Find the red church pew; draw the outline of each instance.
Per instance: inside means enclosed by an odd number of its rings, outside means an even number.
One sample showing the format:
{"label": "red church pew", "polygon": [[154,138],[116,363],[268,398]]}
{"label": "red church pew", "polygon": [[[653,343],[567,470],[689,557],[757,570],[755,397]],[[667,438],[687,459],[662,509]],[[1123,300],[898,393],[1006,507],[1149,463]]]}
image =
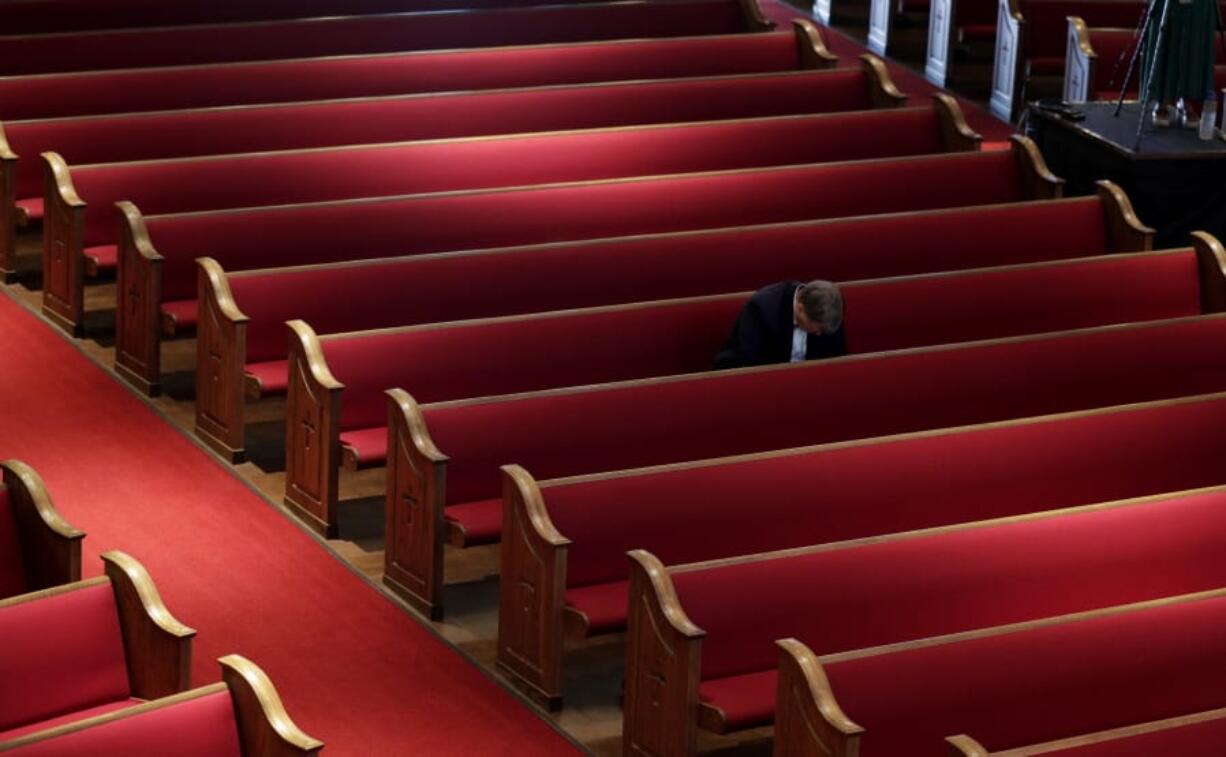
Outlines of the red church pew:
{"label": "red church pew", "polygon": [[112,551],[102,554],[105,576],[0,600],[0,670],[4,670],[4,686],[0,687],[0,742],[72,721],[126,708],[142,700],[168,696],[188,688],[193,630],[175,620],[163,604],[145,568],[123,552]]}
{"label": "red church pew", "polygon": [[[146,219],[130,204],[121,204],[119,287],[125,297],[118,334],[144,334],[151,327],[140,318],[158,318],[158,302],[190,300],[175,316],[180,325],[194,314],[194,258],[217,257],[229,268],[250,269],[364,258],[531,244],[971,205],[981,205],[1058,196],[1062,182],[1047,171],[1032,142],[1017,137],[1012,150],[887,159],[562,184],[159,216]],[[138,352],[120,336],[116,360],[131,374],[146,375],[157,355]],[[48,298],[44,303],[65,322],[76,306]],[[181,282],[177,292],[160,286],[162,261],[180,270],[166,273],[166,280]],[[66,285],[67,276],[53,277],[47,290]]]}
{"label": "red church pew", "polygon": [[[9,214],[45,218],[47,298],[53,303],[73,302],[76,292],[60,290],[62,280],[79,288],[84,264],[92,270],[110,270],[115,266],[113,201],[131,199],[151,213],[281,204],[523,183],[624,175],[612,169],[586,171],[559,164],[559,157],[511,172],[475,163],[467,175],[371,172],[362,160],[388,161],[394,153],[373,156],[353,151],[359,143],[506,135],[515,133],[820,113],[900,104],[905,98],[894,89],[880,60],[865,58],[862,69],[784,73],[400,97],[30,122],[22,138],[29,148],[59,145],[65,152],[44,152],[43,190],[39,193],[35,165],[11,152],[3,170],[15,183],[2,194],[17,198]],[[497,145],[474,142],[464,146],[402,146],[404,160],[444,159],[459,150],[503,152]],[[907,130],[915,135],[896,150],[903,153],[941,144],[910,114],[876,129]],[[801,163],[807,138],[792,133],[764,138],[768,146],[739,146],[778,155],[790,146]],[[342,154],[268,154],[216,157],[220,154],[342,146],[349,148]],[[971,146],[972,133],[953,112],[947,114],[952,145]],[[871,140],[865,128],[866,156],[896,154],[891,140]],[[627,152],[588,148],[589,163],[607,154],[606,165],[625,163]],[[284,177],[290,170],[318,171],[308,183]],[[569,141],[598,139],[608,145],[614,136],[569,136]],[[646,171],[653,153],[645,153],[632,168]],[[835,152],[819,145],[808,150],[829,159]],[[254,178],[250,185],[233,183],[234,172]],[[70,169],[65,163],[108,162]],[[680,166],[703,164],[677,155]],[[732,147],[724,161],[737,167]],[[10,144],[18,145],[14,129],[10,128]],[[524,145],[541,144],[523,134]],[[705,140],[689,149],[704,150]],[[55,270],[58,261],[70,270]]]}
{"label": "red church pew", "polygon": [[[316,529],[334,535],[338,463],[357,469],[386,462],[388,409],[381,393],[392,386],[404,387],[421,403],[708,370],[748,292],[734,294],[332,335],[318,338],[304,322],[291,322],[286,443],[286,503]],[[854,282],[844,285],[848,313],[856,313],[846,330],[847,348],[852,354],[1198,313],[1201,308],[1197,255],[1190,249]],[[1223,291],[1221,267],[1215,261],[1204,282],[1207,291]]]}
{"label": "red church pew", "polygon": [[625,0],[580,4],[324,17],[274,21],[22,35],[0,35],[0,48],[7,53],[0,67],[0,75],[43,73],[245,61],[334,55],[651,37],[688,36],[765,30],[772,27],[753,0]]}
{"label": "red church pew", "polygon": [[[196,434],[232,462],[244,455],[244,400],[283,394],[287,383],[285,321],[301,318],[322,334],[428,322],[458,320],[743,290],[771,281],[823,277],[838,281],[1000,265],[1150,249],[1152,233],[1137,223],[1125,194],[1104,181],[1097,197],[882,215],[701,232],[687,232],[502,249],[246,271],[225,271],[213,258],[198,259],[198,300],[204,314],[197,321]],[[161,312],[145,321],[147,327],[185,307],[176,301],[164,301]]]}
{"label": "red church pew", "polygon": [[[1066,55],[1064,66],[1063,100],[1077,103],[1098,100],[1117,100],[1123,87],[1127,61],[1138,39],[1134,28],[1090,28],[1084,19],[1071,15],[1067,20]],[[1226,87],[1226,61],[1219,40],[1218,45],[1218,64],[1215,69],[1215,91]],[[1139,77],[1134,75],[1127,93],[1131,99],[1136,99],[1139,86]]]}
{"label": "red church pew", "polygon": [[[481,545],[499,537],[502,518],[497,467],[513,460],[547,479],[722,456],[1194,394],[1223,389],[1226,366],[1208,363],[1226,324],[1219,316],[1084,330],[789,366],[633,381],[499,397],[420,405],[400,389],[391,391],[384,583],[428,614],[441,615],[443,545]],[[561,668],[561,649],[541,649],[534,638],[516,646],[522,659],[534,659],[545,680]],[[837,412],[823,404],[800,402],[818,384],[841,398]],[[1153,354],[1155,371],[1134,371],[1136,354]],[[582,637],[589,623],[566,621],[564,627]],[[578,618],[556,604],[552,617]],[[536,687],[556,694],[556,685]]]}
{"label": "red church pew", "polygon": [[1130,500],[989,521],[667,568],[651,552],[631,551],[628,609],[624,742],[631,752],[677,757],[694,753],[699,729],[724,733],[772,723],[778,658],[775,640],[795,636],[817,654],[826,655],[1226,587],[1226,561],[1220,560],[1220,545],[1226,538],[1226,487],[1188,495]]}
{"label": "red church pew", "polygon": [[56,509],[41,477],[29,466],[16,460],[0,461],[3,478],[0,487],[0,599],[81,580],[81,544],[85,534],[65,521]]}
{"label": "red church pew", "polygon": [[1226,672],[1226,647],[1221,642],[1226,623],[1226,591],[1221,590],[909,643],[893,649],[871,649],[820,658],[795,639],[781,640],[775,754],[789,757],[906,755],[944,757],[948,754],[944,737],[951,729],[972,728],[992,748],[1042,741],[1226,706],[1226,694],[1220,684]]}
{"label": "red church pew", "polygon": [[[940,94],[932,107],[607,130],[549,133],[499,138],[418,142],[332,150],[282,152],[229,157],[113,164],[70,169],[49,155],[58,184],[54,218],[70,217],[70,226],[82,225],[84,250],[91,250],[83,268],[100,269],[100,259],[116,253],[115,245],[89,243],[113,240],[113,204],[127,200],[154,214],[358,198],[640,176],[650,174],[676,174],[974,150],[979,137],[967,129],[953,100]],[[151,354],[158,336],[158,302],[149,302],[149,317],[138,319],[148,329],[142,334],[126,333],[127,313],[117,324],[126,353]],[[194,311],[162,328],[169,335],[194,326]],[[155,364],[140,378],[155,384],[160,376]],[[164,280],[162,284],[176,290],[184,288]],[[319,175],[333,178],[328,182],[313,181]]]}
{"label": "red church pew", "polygon": [[1189,715],[1182,715],[1164,720],[1129,726],[1029,746],[990,752],[970,736],[963,735],[947,738],[951,746],[950,755],[969,757],[1037,757],[1041,755],[1060,755],[1064,757],[1126,757],[1130,755],[1179,755],[1183,757],[1217,757],[1226,743],[1226,707]]}
{"label": "red church pew", "polygon": [[[628,549],[643,548],[670,564],[698,562],[1015,515],[1222,484],[1226,477],[1217,462],[1226,449],[1226,395],[1219,394],[859,440],[536,482],[521,466],[504,466],[504,522],[508,530],[501,545],[499,664],[540,695],[554,695],[533,664],[547,662],[541,648],[560,663],[560,640],[566,624],[582,635],[619,630],[625,621]],[[748,714],[760,711],[762,677],[754,675],[702,693],[729,717],[728,729],[760,723]]]}
{"label": "red church pew", "polygon": [[266,674],[253,663],[237,654],[220,658],[223,681],[136,706],[30,734],[8,742],[0,742],[0,750],[23,757],[94,757],[98,755],[173,754],[177,757],[280,757],[317,755],[324,744],[302,732],[287,715],[278,694]]}
{"label": "red church pew", "polygon": [[818,29],[805,19],[793,19],[791,31],[640,39],[329,57],[0,77],[0,120],[9,121],[265,103],[645,79],[742,74],[834,67],[838,58],[828,51]]}

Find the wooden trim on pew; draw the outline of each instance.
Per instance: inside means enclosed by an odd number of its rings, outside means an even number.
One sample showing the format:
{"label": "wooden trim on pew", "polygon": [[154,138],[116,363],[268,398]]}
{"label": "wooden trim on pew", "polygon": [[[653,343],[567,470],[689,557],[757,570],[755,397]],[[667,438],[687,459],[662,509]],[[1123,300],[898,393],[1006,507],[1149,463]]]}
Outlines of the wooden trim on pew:
{"label": "wooden trim on pew", "polygon": [[866,76],[869,99],[872,108],[895,108],[905,106],[908,96],[899,91],[893,82],[886,65],[882,59],[866,52],[860,56],[861,66]]}
{"label": "wooden trim on pew", "polygon": [[149,396],[160,394],[160,371],[161,341],[159,335],[159,318],[161,295],[163,257],[155,250],[147,230],[143,215],[132,202],[123,201],[116,203],[118,214],[115,328],[115,369],[120,376]]}
{"label": "wooden trim on pew", "polygon": [[1062,197],[1065,180],[1051,172],[1037,146],[1032,140],[1020,135],[1014,135],[1010,137],[1014,153],[1022,166],[1020,172],[1026,191],[1026,196],[1031,199],[1057,199]]}
{"label": "wooden trim on pew", "polygon": [[16,208],[16,172],[18,157],[9,146],[2,122],[0,122],[0,283],[12,283],[16,277],[16,229],[26,225],[29,220],[28,215]]}
{"label": "wooden trim on pew", "polygon": [[245,457],[245,380],[244,373],[248,316],[241,312],[234,300],[225,272],[213,257],[197,258],[197,281],[198,317],[196,358],[195,433],[211,448],[232,463],[241,462]]}
{"label": "wooden trim on pew", "polygon": [[1095,79],[1098,57],[1092,46],[1087,25],[1082,18],[1070,15],[1067,19],[1068,24],[1063,89],[1063,99],[1072,103],[1083,103],[1092,99],[1095,88]]}
{"label": "wooden trim on pew", "polygon": [[237,723],[242,754],[246,756],[275,757],[287,757],[316,755],[325,745],[301,730],[289,716],[273,684],[264,671],[249,660],[237,654],[231,654],[219,659],[224,683],[231,693]]}
{"label": "wooden trim on pew", "polygon": [[767,18],[760,6],[758,0],[737,0],[746,32],[760,32],[773,30],[777,24]]}
{"label": "wooden trim on pew", "polygon": [[81,548],[85,533],[67,523],[56,509],[41,477],[29,466],[17,460],[0,461],[4,487],[8,492],[22,546],[22,562],[28,589],[34,591],[81,580]]}
{"label": "wooden trim on pew", "polygon": [[803,69],[824,69],[833,68],[838,65],[838,56],[830,52],[824,41],[819,29],[808,19],[794,18],[792,22],[793,31],[796,39],[799,65]]}
{"label": "wooden trim on pew", "polygon": [[103,584],[110,583],[109,579],[105,576],[98,576],[89,579],[13,596],[8,598],[0,599],[0,610],[9,607],[29,602],[39,601],[43,599],[84,589]]}
{"label": "wooden trim on pew", "polygon": [[625,693],[622,737],[625,753],[651,755],[655,757],[682,757],[695,753],[700,706],[698,693],[702,640],[706,634],[687,617],[678,599],[669,573],[655,556],[643,550],[630,551],[628,623],[626,641]]}
{"label": "wooden trim on pew", "polygon": [[500,579],[497,666],[512,682],[552,710],[560,709],[562,697],[561,684],[567,555],[570,540],[561,535],[550,520],[537,483],[529,473],[518,465],[501,466],[503,486],[503,537],[500,550]]}
{"label": "wooden trim on pew", "polygon": [[1202,313],[1210,313],[1226,311],[1226,251],[1219,240],[1205,231],[1191,232],[1192,244],[1197,256],[1201,302]]}
{"label": "wooden trim on pew", "polygon": [[196,632],[173,617],[162,601],[154,583],[142,565],[122,551],[110,551],[102,554],[105,572],[114,587],[133,697],[145,699],[155,699],[186,690],[189,686],[192,640]]}
{"label": "wooden trim on pew", "polygon": [[971,152],[979,150],[983,138],[969,126],[955,98],[945,93],[933,93],[933,105],[937,113],[941,125],[943,146],[946,152]]}
{"label": "wooden trim on pew", "polygon": [[385,514],[384,584],[432,620],[441,620],[443,613],[443,569],[445,519],[443,494],[448,457],[439,452],[430,436],[417,402],[403,389],[387,390],[389,413]]}
{"label": "wooden trim on pew", "polygon": [[84,334],[84,303],[83,299],[84,263],[82,254],[86,205],[75,192],[66,162],[56,152],[46,152],[41,155],[44,165],[43,277],[43,298],[42,313],[51,321],[76,337]]}
{"label": "wooden trim on pew", "polygon": [[335,511],[337,502],[340,455],[339,433],[340,393],[345,386],[334,378],[326,363],[318,337],[309,325],[299,319],[287,323],[289,328],[288,387],[286,413],[286,462],[285,505],[315,531],[329,538],[337,535]]}
{"label": "wooden trim on pew", "polygon": [[1137,216],[1128,195],[1116,184],[1108,180],[1100,180],[1096,182],[1098,195],[1102,201],[1105,215],[1105,227],[1108,239],[1108,248],[1113,251],[1148,251],[1153,249],[1153,239],[1155,230],[1143,224]]}
{"label": "wooden trim on pew", "polygon": [[1226,719],[1226,707],[1208,711],[1122,727],[998,752],[990,752],[971,737],[964,735],[948,737],[947,741],[951,746],[950,757],[1030,757],[1129,738],[1145,734],[1155,733],[1222,719]]}
{"label": "wooden trim on pew", "polygon": [[[791,757],[818,757],[824,755],[856,757],[857,751],[840,751],[840,747],[848,742],[839,733],[839,719],[846,720],[825,675],[823,664],[887,655],[922,648],[947,645],[1163,607],[1226,597],[1226,588],[1210,590],[1137,602],[936,636],[821,656],[816,655],[800,641],[793,639],[777,641],[781,648],[779,682],[777,690],[775,732],[775,754]],[[806,680],[827,683],[825,687],[784,686],[785,677],[795,682],[798,667],[807,672]],[[792,717],[798,712],[805,714],[802,718]]]}
{"label": "wooden trim on pew", "polygon": [[1011,124],[1025,85],[1026,69],[1025,37],[1028,23],[1018,8],[1017,0],[998,0],[997,27],[996,31],[994,60],[989,108],[992,114]]}
{"label": "wooden trim on pew", "polygon": [[795,639],[784,639],[776,642],[780,649],[780,663],[776,694],[776,703],[774,751],[775,756],[822,755],[828,757],[858,757],[864,730],[847,716],[838,704],[818,657],[804,644]]}

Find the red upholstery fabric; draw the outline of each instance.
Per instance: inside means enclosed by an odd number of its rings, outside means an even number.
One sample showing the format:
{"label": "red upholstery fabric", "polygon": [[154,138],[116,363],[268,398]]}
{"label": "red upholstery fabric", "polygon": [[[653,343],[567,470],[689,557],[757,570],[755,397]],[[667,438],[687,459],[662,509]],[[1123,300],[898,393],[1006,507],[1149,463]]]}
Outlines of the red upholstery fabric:
{"label": "red upholstery fabric", "polygon": [[179,301],[163,302],[160,307],[161,312],[173,320],[176,332],[190,331],[196,327],[198,316],[197,302],[193,300],[177,300]]}
{"label": "red upholstery fabric", "polygon": [[463,528],[465,547],[498,542],[501,532],[502,499],[497,498],[463,504],[446,510],[446,518]]}
{"label": "red upholstery fabric", "polygon": [[0,742],[11,740],[25,735],[109,713],[142,703],[144,700],[133,698],[126,698],[74,711],[60,716],[34,722],[12,729],[0,731]]}
{"label": "red upholstery fabric", "polygon": [[1226,622],[1226,599],[1190,602],[1010,634],[835,663],[825,666],[836,698],[848,716],[866,729],[861,755],[947,755],[944,737],[952,733],[971,732],[990,751],[1226,706],[1226,693],[1220,684],[1226,669],[1226,646],[1221,643],[1221,630]]}
{"label": "red upholstery fabric", "polygon": [[[626,620],[626,600],[629,584],[627,580],[566,590],[565,598],[567,605],[583,614],[587,618],[589,631],[591,635],[613,632],[624,628]],[[500,518],[497,524],[499,529],[496,534],[500,533]],[[451,508],[448,510],[456,510],[461,508]]]}
{"label": "red upholstery fabric", "polygon": [[13,754],[31,757],[42,755],[49,757],[93,757],[97,755],[123,755],[133,757],[161,757],[169,752],[169,744],[173,743],[173,754],[179,757],[241,757],[238,729],[234,716],[232,698],[227,690],[116,720],[57,738],[45,740],[14,751]]}
{"label": "red upholstery fabric", "polygon": [[489,49],[474,49],[196,66],[30,76],[0,77],[0,120],[28,119],[326,99],[688,76],[704,76],[789,70],[800,67],[794,33],[790,31],[662,39],[641,39]]}
{"label": "red upholstery fabric", "polygon": [[[850,218],[722,231],[607,240],[583,245],[551,245],[485,253],[427,255],[356,265],[240,272],[227,276],[231,291],[241,310],[248,316],[247,359],[253,363],[286,357],[285,320],[303,318],[320,334],[675,297],[750,290],[766,282],[822,276],[839,281],[1090,255],[1106,251],[1101,203],[1095,197],[947,211]],[[981,243],[986,233],[998,241],[988,248]]]}
{"label": "red upholstery fabric", "polygon": [[[461,503],[500,496],[499,466],[516,461],[541,479],[836,441],[1207,392],[1226,389],[1226,361],[1213,346],[1226,339],[1226,317],[1217,316],[1171,324],[1112,329],[1045,339],[829,361],[745,372],[724,373],[639,384],[622,384],[555,394],[422,408],[434,444],[448,456],[446,502]],[[840,399],[839,403],[779,401],[808,396],[818,384]],[[1138,363],[1140,353],[1153,358]]]}
{"label": "red upholstery fabric", "polygon": [[0,728],[10,728],[98,705],[128,699],[129,683],[112,586],[108,583],[103,583],[0,609],[0,637],[6,641],[0,647],[0,669],[5,670],[5,685],[0,688]]}
{"label": "red upholstery fabric", "polygon": [[[747,294],[740,294],[602,309],[570,311],[323,338],[323,353],[333,374],[346,386],[340,423],[343,430],[377,426],[386,416],[385,388],[401,385],[420,402],[427,402],[707,370]],[[912,279],[871,281],[845,285],[848,350],[866,352],[1114,322],[1189,315],[1199,312],[1196,259],[1191,250],[1051,263],[1003,271],[988,269]]]}
{"label": "red upholstery fabric", "polygon": [[[639,2],[550,6],[504,10],[467,11],[459,24],[455,13],[411,13],[383,16],[338,16],[308,23],[281,22],[166,28],[153,33],[141,29],[63,34],[56,37],[20,36],[0,38],[7,53],[0,75],[75,71],[414,50],[521,45],[551,42],[734,33],[744,30],[744,21],[736,3],[725,0],[691,0],[687,2],[653,3]],[[73,56],[63,56],[64,49],[72,49]]]}
{"label": "red upholstery fabric", "polygon": [[25,592],[27,587],[22,559],[23,551],[15,515],[9,495],[6,489],[0,484],[0,598],[10,597]]}
{"label": "red upholstery fabric", "polygon": [[[1028,422],[831,448],[818,447],[765,458],[723,462],[542,488],[550,516],[558,530],[572,540],[568,560],[568,584],[578,586],[625,578],[627,548],[648,548],[668,565],[996,517],[1223,483],[1226,479],[1212,461],[1226,446],[1226,398],[1034,422]],[[617,517],[595,517],[613,506]],[[699,531],[702,523],[719,524]],[[943,463],[958,460],[956,469]],[[653,523],[649,534],[641,524]]]}
{"label": "red upholstery fabric", "polygon": [[284,394],[288,387],[288,361],[283,359],[254,363],[249,363],[244,367],[244,372],[257,378],[260,382],[262,396],[275,396]]}
{"label": "red upholstery fabric", "polygon": [[[155,248],[165,257],[164,274],[168,283],[188,280],[173,268],[193,268],[196,256],[213,255],[227,271],[379,256],[389,249],[401,255],[651,233],[1009,202],[1022,198],[1016,156],[1009,152],[988,152],[752,170],[738,172],[600,182],[579,185],[381,199],[334,205],[306,205],[194,215],[169,215],[145,219]],[[167,299],[188,299],[195,293],[166,290]]]}
{"label": "red upholstery fabric", "polygon": [[1185,757],[1219,757],[1226,740],[1226,718],[1219,717],[1212,720],[1101,743],[1046,752],[1051,757],[1147,757],[1164,754]]}
{"label": "red upholstery fabric", "polygon": [[40,197],[30,197],[32,198],[20,199],[16,203],[17,207],[25,210],[31,220],[41,220],[44,212],[44,200]]}
{"label": "red upholstery fabric", "polygon": [[771,669],[720,679],[701,681],[699,688],[699,696],[702,701],[710,704],[723,711],[728,731],[757,727],[773,722],[776,696],[777,670]]}
{"label": "red upholstery fabric", "polygon": [[114,244],[102,244],[100,245],[86,247],[84,250],[84,255],[86,259],[91,260],[99,271],[107,271],[115,269],[117,265],[118,255],[117,246]]}
{"label": "red upholstery fabric", "polygon": [[[689,618],[708,633],[703,643],[702,680],[724,679],[773,670],[777,664],[776,638],[798,637],[819,655],[1213,589],[1226,585],[1226,570],[1217,547],[1226,536],[1226,495],[1219,493],[883,543],[673,575],[678,597]],[[773,711],[774,691],[756,708]],[[740,688],[734,680],[726,688]]]}
{"label": "red upholstery fabric", "polygon": [[342,445],[352,448],[355,452],[358,460],[363,465],[374,462],[380,462],[386,459],[387,430],[384,426],[375,428],[364,428],[344,432],[340,434],[340,441]]}
{"label": "red upholstery fabric", "polygon": [[[428,98],[406,99],[410,115],[386,101],[342,102],[304,124],[293,114],[329,106],[279,106],[263,128],[235,132],[231,126],[214,127],[182,115],[131,117],[144,121],[185,120],[187,128],[152,134],[128,152],[226,152],[239,141],[243,148],[276,148],[280,152],[77,167],[71,170],[74,188],[87,205],[87,241],[113,238],[115,201],[131,200],[146,214],[245,207],[570,181],[863,159],[944,151],[937,112],[931,107],[821,115],[798,118],[698,124],[612,132],[515,136],[502,139],[404,143],[329,150],[283,151],[287,147],[548,129],[556,127],[611,125],[800,113],[865,103],[862,72],[841,70],[748,78],[646,83],[567,90],[525,91],[509,97],[478,94],[447,98],[447,104],[463,106],[468,98],[493,101],[469,109],[466,117],[440,121],[433,109],[417,115]],[[89,127],[80,136],[79,152],[107,152],[106,136]],[[846,90],[848,81],[854,85],[849,95],[827,94],[831,83]],[[121,132],[122,118],[93,119]],[[232,117],[245,114],[240,110],[220,110],[213,113]],[[289,138],[283,135],[287,120],[295,125]]]}

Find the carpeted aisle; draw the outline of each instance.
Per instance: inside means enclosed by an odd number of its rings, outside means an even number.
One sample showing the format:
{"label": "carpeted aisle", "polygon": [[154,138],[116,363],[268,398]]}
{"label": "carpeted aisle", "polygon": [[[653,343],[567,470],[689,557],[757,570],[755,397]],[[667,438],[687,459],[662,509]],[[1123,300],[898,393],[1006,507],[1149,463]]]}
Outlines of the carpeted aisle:
{"label": "carpeted aisle", "polygon": [[220,680],[216,658],[235,651],[252,659],[271,675],[292,716],[305,731],[325,741],[330,755],[550,754],[573,753],[574,747],[537,716],[351,572],[321,546],[257,496],[49,328],[5,296],[0,296],[0,458],[19,458],[34,466],[46,481],[59,508],[72,523],[86,531],[84,574],[100,574],[99,553],[113,548],[129,552],[148,567],[173,615],[198,630],[193,660],[193,685]]}

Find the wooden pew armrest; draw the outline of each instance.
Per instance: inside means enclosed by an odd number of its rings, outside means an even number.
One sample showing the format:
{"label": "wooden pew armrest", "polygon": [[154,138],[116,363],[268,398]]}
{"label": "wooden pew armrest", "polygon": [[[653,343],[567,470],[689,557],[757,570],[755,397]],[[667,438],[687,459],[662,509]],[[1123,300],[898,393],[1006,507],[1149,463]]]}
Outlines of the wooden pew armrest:
{"label": "wooden pew armrest", "polygon": [[443,612],[443,577],[444,535],[452,536],[444,517],[446,471],[449,460],[434,444],[417,401],[401,388],[387,391],[389,413],[385,515],[385,560],[384,583],[433,620],[441,619]]}
{"label": "wooden pew armrest", "polygon": [[775,729],[775,753],[801,757],[857,757],[864,730],[844,714],[835,698],[828,679],[819,660],[807,646],[795,639],[785,639],[776,642],[780,649],[780,666],[777,690]]}
{"label": "wooden pew armrest", "polygon": [[1155,230],[1146,226],[1139,220],[1127,195],[1118,185],[1106,180],[1099,180],[1097,184],[1097,193],[1103,205],[1105,216],[1104,220],[1107,236],[1107,251],[1112,252],[1135,252],[1152,250]]}
{"label": "wooden pew armrest", "polygon": [[197,260],[197,291],[199,314],[197,329],[195,427],[196,435],[231,462],[238,462],[245,457],[244,437],[247,378],[244,373],[248,317],[239,308],[235,301],[224,270],[216,260],[206,257]]}
{"label": "wooden pew armrest", "polygon": [[838,56],[830,52],[817,26],[807,19],[796,18],[792,20],[793,30],[796,38],[800,67],[804,69],[828,69],[838,67]]}
{"label": "wooden pew armrest", "polygon": [[219,659],[224,683],[229,689],[233,700],[243,754],[265,757],[285,757],[315,755],[324,747],[323,743],[302,731],[291,719],[270,679],[258,666],[240,655],[232,654]]}
{"label": "wooden pew armrest", "polygon": [[102,555],[106,575],[110,578],[116,598],[133,696],[144,699],[155,699],[186,690],[189,684],[192,640],[196,632],[173,617],[162,601],[155,585],[142,565],[123,552],[109,551]]}
{"label": "wooden pew armrest", "polygon": [[1013,151],[1019,163],[1019,171],[1025,200],[1056,199],[1062,197],[1065,181],[1051,172],[1036,144],[1028,138],[1020,135],[1013,135],[1010,139]]}
{"label": "wooden pew armrest", "polygon": [[503,484],[503,535],[500,554],[500,579],[497,666],[514,682],[552,710],[560,707],[562,699],[561,683],[564,646],[564,614],[567,554],[570,541],[557,531],[549,517],[537,481],[519,465],[508,465],[501,468]]}
{"label": "wooden pew armrest", "polygon": [[344,387],[331,373],[326,363],[318,337],[304,321],[289,321],[289,377],[286,406],[286,479],[285,504],[313,529],[329,538],[337,535],[335,512],[338,498],[338,469],[340,464],[339,425],[341,393]]}
{"label": "wooden pew armrest", "polygon": [[988,751],[974,739],[966,735],[956,735],[958,736],[947,737],[946,741],[949,746],[949,753],[950,757],[989,757]]}
{"label": "wooden pew armrest", "polygon": [[902,107],[907,103],[907,96],[898,90],[889,74],[887,67],[882,58],[866,53],[860,56],[861,65],[866,77],[866,85],[868,89],[868,98],[873,108],[885,108]]}
{"label": "wooden pew armrest", "polygon": [[84,330],[84,253],[84,225],[86,205],[78,196],[72,183],[68,166],[61,156],[54,152],[45,152],[41,156],[44,166],[43,285],[44,291],[42,311],[50,320],[74,335],[81,335]]}
{"label": "wooden pew armrest", "polygon": [[160,311],[163,258],[153,246],[143,216],[134,204],[125,201],[118,204],[116,304],[116,372],[151,397],[160,392]]}
{"label": "wooden pew armrest", "polygon": [[0,461],[4,485],[9,493],[22,546],[22,560],[29,590],[33,591],[81,580],[81,545],[85,533],[67,523],[56,509],[41,477],[29,466],[16,460]]}
{"label": "wooden pew armrest", "polygon": [[700,715],[698,691],[701,668],[701,644],[706,634],[689,619],[680,604],[671,577],[662,563],[652,554],[642,549],[629,552],[630,567],[623,731],[623,741],[629,752],[658,755],[686,755],[695,753]]}
{"label": "wooden pew armrest", "polygon": [[979,149],[983,138],[969,126],[955,98],[943,93],[935,93],[933,96],[934,106],[937,111],[941,126],[944,149],[948,152],[973,152]]}

